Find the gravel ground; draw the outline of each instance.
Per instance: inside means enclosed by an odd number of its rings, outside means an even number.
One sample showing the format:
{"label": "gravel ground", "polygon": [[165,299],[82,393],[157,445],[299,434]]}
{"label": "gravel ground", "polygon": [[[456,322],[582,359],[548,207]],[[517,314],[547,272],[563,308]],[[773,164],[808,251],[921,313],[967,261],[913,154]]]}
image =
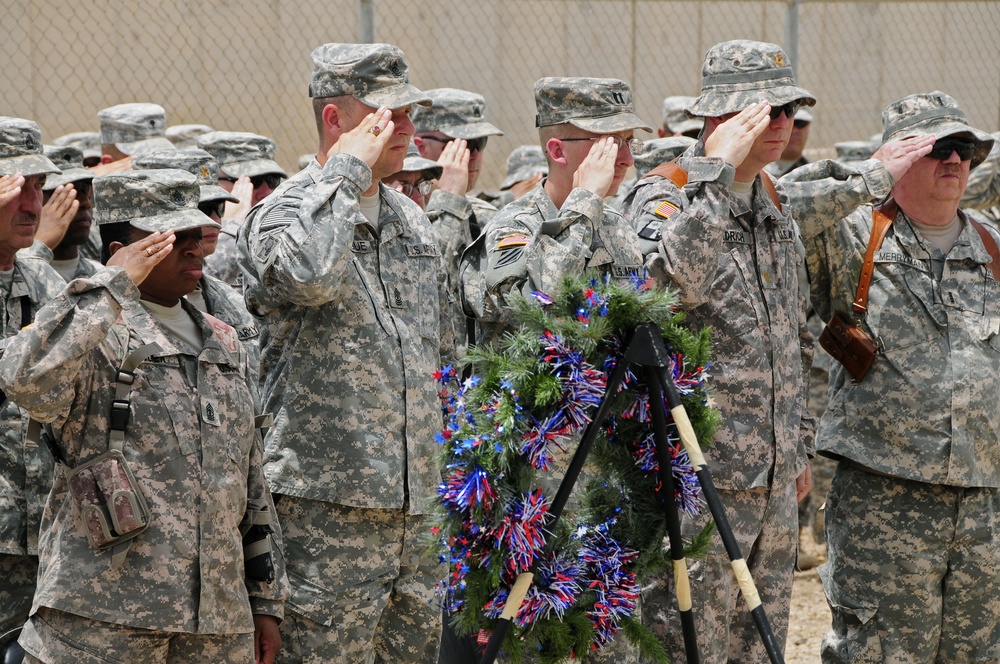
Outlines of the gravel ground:
{"label": "gravel ground", "polygon": [[[796,572],[793,584],[789,628],[785,652],[785,664],[820,664],[820,647],[823,636],[829,628],[831,619],[829,610],[816,568],[803,572]],[[804,533],[802,539],[802,553],[815,555],[820,563],[825,562],[825,548],[812,542],[812,538]]]}

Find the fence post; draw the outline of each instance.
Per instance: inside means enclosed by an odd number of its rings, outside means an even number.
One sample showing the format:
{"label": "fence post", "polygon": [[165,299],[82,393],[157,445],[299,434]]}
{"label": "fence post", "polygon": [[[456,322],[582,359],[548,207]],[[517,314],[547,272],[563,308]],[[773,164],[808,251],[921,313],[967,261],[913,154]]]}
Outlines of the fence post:
{"label": "fence post", "polygon": [[[784,48],[785,52],[792,64],[793,69],[797,70],[798,60],[799,16],[799,6],[800,0],[788,0],[786,12],[785,33],[785,41]],[[798,76],[798,70],[795,75]]]}
{"label": "fence post", "polygon": [[374,43],[374,4],[375,0],[359,0],[358,11],[358,15],[359,43]]}

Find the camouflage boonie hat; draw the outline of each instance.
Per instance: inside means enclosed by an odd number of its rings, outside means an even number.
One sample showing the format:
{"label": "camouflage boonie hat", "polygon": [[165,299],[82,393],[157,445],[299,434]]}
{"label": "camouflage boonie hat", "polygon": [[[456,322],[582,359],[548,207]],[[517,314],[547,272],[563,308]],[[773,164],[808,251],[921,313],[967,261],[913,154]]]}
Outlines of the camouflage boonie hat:
{"label": "camouflage boonie hat", "polygon": [[836,151],[836,160],[843,162],[854,162],[863,161],[869,159],[879,147],[879,143],[870,141],[847,141],[835,143],[834,147]]}
{"label": "camouflage boonie hat", "polygon": [[696,143],[696,139],[685,136],[674,136],[644,141],[642,154],[634,156],[634,163],[637,179],[642,179],[651,170],[660,165],[674,160],[692,145]]}
{"label": "camouflage boonie hat", "polygon": [[994,140],[989,134],[970,126],[964,112],[960,109],[956,100],[943,92],[935,91],[931,93],[913,94],[889,104],[883,112],[882,117],[883,130],[882,145],[894,139],[916,136],[933,136],[938,139],[948,136],[964,134],[976,142],[975,153],[971,161],[970,168],[974,168],[984,161],[992,148]]}
{"label": "camouflage boonie hat", "polygon": [[314,66],[308,95],[313,98],[332,97],[350,95],[367,105],[376,108],[380,106],[395,109],[414,104],[431,105],[428,96],[409,83],[407,66],[403,52],[398,47],[387,44],[357,44],[329,43],[317,47],[311,55]]}
{"label": "camouflage boonie hat", "polygon": [[0,175],[22,175],[26,177],[45,174],[56,174],[61,172],[44,153],[40,130],[35,122],[21,118],[9,117],[0,117]]}
{"label": "camouflage boonie hat", "polygon": [[43,187],[43,191],[51,191],[63,184],[93,180],[94,176],[93,172],[83,167],[83,153],[79,148],[72,146],[64,146],[44,145],[43,152],[62,173],[48,176]]}
{"label": "camouflage boonie hat", "polygon": [[249,177],[270,174],[277,174],[287,178],[286,173],[274,160],[277,145],[270,138],[247,132],[214,131],[197,137],[197,147],[211,153],[218,163],[219,171],[225,176],[236,178],[245,175]]}
{"label": "camouflage boonie hat", "polygon": [[705,121],[700,118],[691,118],[684,110],[695,101],[695,97],[685,96],[670,96],[663,99],[663,125],[669,131],[676,134],[682,134],[692,131],[701,131]]}
{"label": "camouflage boonie hat", "polygon": [[316,156],[314,153],[307,153],[299,156],[297,163],[299,170],[302,170],[309,166],[309,165]]}
{"label": "camouflage boonie hat", "polygon": [[537,145],[523,145],[514,149],[507,158],[506,167],[506,176],[499,188],[503,192],[516,184],[538,173],[548,175],[548,165],[542,148]]}
{"label": "camouflage boonie hat", "polygon": [[502,131],[489,122],[483,119],[486,105],[485,98],[480,94],[453,88],[440,88],[424,91],[434,104],[429,107],[415,107],[411,119],[417,132],[439,131],[451,138],[470,139],[498,135],[504,135]]}
{"label": "camouflage boonie hat", "polygon": [[443,172],[443,167],[440,163],[422,157],[415,143],[411,141],[408,145],[406,155],[403,162],[403,166],[400,172],[412,173],[413,172],[425,172],[430,179],[436,179],[440,178]]}
{"label": "camouflage boonie hat", "polygon": [[100,136],[99,132],[74,132],[58,137],[52,141],[52,145],[57,146],[71,146],[76,147],[82,151],[83,159],[86,160],[95,158],[99,160],[102,155]]}
{"label": "camouflage boonie hat", "polygon": [[808,91],[797,86],[793,70],[783,50],[775,44],[745,40],[734,40],[718,44],[709,49],[703,62],[701,95],[686,110],[689,115],[700,117],[720,117],[729,113],[738,112],[761,100],[765,100],[773,107],[799,101],[808,106],[815,106],[816,100]]}
{"label": "camouflage boonie hat", "polygon": [[172,142],[174,146],[179,149],[196,148],[196,140],[198,136],[214,131],[213,128],[203,124],[182,124],[168,127],[165,132],[166,138]]}
{"label": "camouflage boonie hat", "polygon": [[607,79],[572,77],[550,77],[539,79],[533,87],[537,113],[535,127],[541,127],[568,123],[583,130],[595,133],[612,133],[634,129],[652,130],[634,114],[630,86],[626,82],[616,79]]}
{"label": "camouflage boonie hat", "polygon": [[93,182],[94,202],[94,220],[98,225],[128,222],[134,227],[148,232],[165,231],[178,231],[205,226],[222,227],[198,209],[200,193],[197,178],[190,173],[176,169],[151,169],[145,170],[116,172],[95,178]]}
{"label": "camouflage boonie hat", "polygon": [[240,200],[218,185],[218,166],[214,157],[206,151],[196,148],[191,148],[147,153],[135,158],[132,163],[133,169],[178,169],[188,172],[196,176],[200,189],[199,203],[223,200],[236,203]]}
{"label": "camouflage boonie hat", "polygon": [[166,113],[160,105],[148,103],[125,103],[101,110],[98,115],[102,145],[113,145],[124,154],[132,156],[151,151],[175,148],[173,144],[165,137],[166,123]]}

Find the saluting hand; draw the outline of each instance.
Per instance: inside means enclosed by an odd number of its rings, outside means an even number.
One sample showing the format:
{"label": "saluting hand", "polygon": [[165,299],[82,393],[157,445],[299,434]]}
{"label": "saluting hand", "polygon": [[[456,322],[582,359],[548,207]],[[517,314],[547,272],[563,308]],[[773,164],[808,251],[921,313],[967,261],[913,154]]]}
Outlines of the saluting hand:
{"label": "saluting hand", "polygon": [[118,248],[107,262],[109,266],[121,266],[138,287],[149,275],[155,266],[163,260],[172,250],[175,237],[173,232],[155,232],[138,241]]}
{"label": "saluting hand", "polygon": [[347,153],[360,159],[370,166],[374,165],[385,148],[394,131],[394,124],[391,119],[393,113],[385,107],[381,107],[376,111],[366,116],[357,126],[341,135],[328,152],[328,157],[338,153]]}
{"label": "saluting hand", "polygon": [[573,187],[588,190],[602,198],[606,196],[614,177],[618,148],[613,137],[605,136],[595,141],[588,154],[574,174]]}
{"label": "saluting hand", "polygon": [[936,139],[932,136],[920,136],[893,140],[883,145],[873,154],[872,158],[881,162],[889,172],[895,182],[918,160],[932,150]]}
{"label": "saluting hand", "polygon": [[707,157],[717,157],[738,169],[749,153],[755,141],[770,125],[770,105],[763,100],[749,106],[719,125],[705,141],[705,152]]}
{"label": "saluting hand", "polygon": [[57,186],[49,199],[42,208],[38,227],[35,238],[54,250],[63,239],[70,223],[76,215],[80,204],[76,197],[77,193],[72,183]]}
{"label": "saluting hand", "polygon": [[22,186],[24,185],[25,179],[22,175],[6,175],[0,177],[0,209],[13,201],[20,195]]}
{"label": "saluting hand", "polygon": [[470,153],[467,147],[467,141],[463,139],[455,139],[446,144],[437,161],[443,168],[443,172],[437,183],[437,188],[462,196],[466,194],[468,190]]}
{"label": "saluting hand", "polygon": [[253,190],[253,185],[251,180],[248,176],[244,175],[239,177],[233,185],[231,194],[240,200],[238,203],[227,201],[225,207],[223,220],[234,220],[241,225],[252,206]]}

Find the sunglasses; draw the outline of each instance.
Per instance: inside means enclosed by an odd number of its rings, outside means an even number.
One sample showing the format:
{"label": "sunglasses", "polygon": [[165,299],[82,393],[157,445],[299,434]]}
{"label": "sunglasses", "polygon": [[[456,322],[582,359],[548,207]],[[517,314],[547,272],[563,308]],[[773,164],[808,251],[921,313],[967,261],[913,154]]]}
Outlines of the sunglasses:
{"label": "sunglasses", "polygon": [[957,152],[962,161],[971,160],[975,153],[976,149],[976,144],[970,140],[955,138],[944,138],[946,139],[936,141],[932,149],[926,156],[933,159],[940,160],[945,160],[949,158],[953,152]]}
{"label": "sunglasses", "polygon": [[800,129],[804,128],[811,123],[807,120],[794,120],[793,124],[795,128]]}
{"label": "sunglasses", "polygon": [[[262,184],[266,183],[269,188],[273,190],[277,188],[285,178],[278,174],[265,174],[263,175],[254,176],[250,178],[252,185],[254,189],[260,188]],[[219,178],[234,183],[236,182],[236,178],[226,177],[221,177]]]}
{"label": "sunglasses", "polygon": [[781,106],[772,106],[769,114],[771,119],[776,120],[782,113],[789,119],[793,118],[798,109],[802,107],[802,103],[798,101],[793,101]]}
{"label": "sunglasses", "polygon": [[211,216],[214,212],[220,219],[224,216],[226,201],[224,200],[219,200],[217,201],[211,201],[199,203],[198,208],[204,215]]}
{"label": "sunglasses", "polygon": [[[467,139],[466,138],[467,148],[470,152],[478,151],[482,152],[485,149],[489,136],[477,138]],[[446,144],[451,142],[456,139],[448,138],[443,138],[435,136],[424,135],[419,137],[425,140],[431,140]]]}
{"label": "sunglasses", "polygon": [[564,142],[585,141],[594,141],[603,139],[609,137],[613,139],[617,148],[620,150],[626,144],[632,155],[638,155],[642,154],[644,144],[642,140],[637,138],[626,139],[616,136],[597,136],[599,137],[575,138],[566,138],[558,139]]}

